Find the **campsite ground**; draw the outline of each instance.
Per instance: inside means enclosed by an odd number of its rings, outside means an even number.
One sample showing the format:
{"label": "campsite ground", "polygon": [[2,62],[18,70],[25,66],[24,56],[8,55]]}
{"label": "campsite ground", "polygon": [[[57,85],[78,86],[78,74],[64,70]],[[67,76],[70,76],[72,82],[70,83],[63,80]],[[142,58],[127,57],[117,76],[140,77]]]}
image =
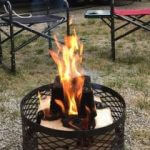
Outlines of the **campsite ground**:
{"label": "campsite ground", "polygon": [[[73,23],[72,27],[76,28],[77,33],[84,45],[84,57],[83,65],[87,74],[91,75],[92,81],[93,82],[105,85],[119,92],[124,98],[127,105],[125,131],[125,150],[146,150],[150,149],[150,76],[150,33],[143,30],[138,31],[133,33],[117,42],[116,47],[116,61],[112,62],[110,58],[110,32],[106,25],[99,20],[85,19],[84,14],[86,10],[82,10],[71,11],[71,14],[73,19]],[[30,91],[35,88],[45,84],[52,83],[56,74],[57,74],[56,66],[53,61],[49,56],[48,51],[48,42],[44,39],[40,38],[17,53],[16,61],[17,63],[17,71],[16,75],[13,75],[6,70],[0,67],[0,150],[18,150],[23,148],[21,147],[22,137],[20,111],[20,103],[22,98]],[[61,26],[54,31],[53,34],[55,33],[58,37],[62,37],[62,33],[64,33],[65,27]],[[9,43],[3,46],[4,52],[4,59],[6,63],[9,55],[8,56]],[[17,37],[16,42],[17,43],[32,35],[26,32],[22,35]],[[146,6],[150,6],[150,2],[143,1],[134,3],[129,7],[137,6],[141,7],[142,3]],[[36,28],[41,29],[39,28],[44,24],[36,26]],[[130,26],[120,32],[123,32],[132,26]],[[145,17],[145,19],[150,19],[150,17]],[[118,25],[121,21],[117,21]]]}

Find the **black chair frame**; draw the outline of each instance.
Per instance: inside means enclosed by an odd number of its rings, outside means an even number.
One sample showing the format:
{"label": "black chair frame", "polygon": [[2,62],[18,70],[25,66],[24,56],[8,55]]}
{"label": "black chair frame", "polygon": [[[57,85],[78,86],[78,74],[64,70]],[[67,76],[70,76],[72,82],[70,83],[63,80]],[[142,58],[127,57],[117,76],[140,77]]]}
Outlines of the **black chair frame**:
{"label": "black chair frame", "polygon": [[[53,38],[51,36],[51,30],[55,28],[57,26],[61,24],[66,22],[67,31],[66,34],[68,35],[70,34],[69,23],[69,6],[66,0],[64,1],[66,5],[66,10],[65,8],[66,16],[67,17],[64,17],[56,15],[58,13],[64,11],[64,9],[54,10],[51,12],[49,12],[49,8],[47,8],[46,12],[46,16],[45,14],[41,14],[35,15],[30,18],[18,18],[18,17],[13,15],[13,10],[11,5],[9,1],[7,0],[1,0],[1,3],[6,7],[8,11],[6,15],[2,16],[1,18],[3,22],[1,25],[2,26],[9,26],[9,34],[4,30],[0,28],[0,63],[3,64],[2,59],[3,61],[3,57],[2,44],[9,40],[10,40],[11,46],[10,50],[11,60],[11,70],[12,72],[16,72],[16,62],[15,53],[38,38],[41,37],[45,38],[47,39],[49,44],[49,48],[52,48],[52,42]],[[20,45],[16,47],[15,45],[15,41],[14,37],[24,31],[28,31],[35,34],[35,35],[24,41]],[[38,23],[47,23],[47,27],[42,31],[40,32],[33,29],[31,27],[36,24],[40,24]],[[15,27],[21,28],[19,30],[15,32],[14,30],[14,26]],[[2,33],[7,37],[4,39],[1,38],[1,33]],[[48,4],[46,5],[49,6],[49,0],[46,0]]]}
{"label": "black chair frame", "polygon": [[[150,31],[150,20],[146,21],[143,21],[142,18],[146,15],[142,14],[144,15],[120,15],[115,13],[114,4],[114,0],[110,0],[110,10],[102,10],[102,13],[96,13],[96,10],[91,13],[91,11],[87,11],[85,15],[85,18],[99,18],[110,28],[111,32],[111,55],[114,62],[116,58],[115,43],[115,42],[124,37],[130,34],[135,31],[140,30],[138,29],[143,29],[149,31]],[[116,36],[116,32],[125,27],[131,25],[131,24],[135,26],[127,31],[126,31],[120,35]],[[123,24],[122,24],[118,26],[115,25],[115,20],[118,19],[124,21]]]}

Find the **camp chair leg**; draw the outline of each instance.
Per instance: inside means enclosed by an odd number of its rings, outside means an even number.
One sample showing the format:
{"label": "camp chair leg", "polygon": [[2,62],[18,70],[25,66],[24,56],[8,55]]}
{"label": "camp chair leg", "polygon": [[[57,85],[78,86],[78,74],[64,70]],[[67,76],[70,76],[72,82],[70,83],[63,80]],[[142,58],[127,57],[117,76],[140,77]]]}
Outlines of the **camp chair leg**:
{"label": "camp chair leg", "polygon": [[11,58],[11,71],[14,72],[16,71],[16,67],[15,58],[15,52],[14,41],[14,37],[13,26],[14,25],[10,24],[10,35],[11,39],[10,37],[11,47],[11,52],[10,50]]}
{"label": "camp chair leg", "polygon": [[111,50],[112,60],[115,61],[115,26],[114,21],[114,17],[112,14],[111,19]]}
{"label": "camp chair leg", "polygon": [[[48,42],[49,49],[52,49],[52,41],[49,37]],[[48,34],[51,38],[51,32],[52,31],[48,30]],[[48,28],[50,28],[50,25],[48,23]]]}
{"label": "camp chair leg", "polygon": [[[2,52],[2,48],[1,44],[0,45],[0,64],[2,64],[3,53]],[[1,43],[1,33],[0,34],[0,43]]]}
{"label": "camp chair leg", "polygon": [[67,36],[70,36],[70,20],[69,9],[67,9],[67,16],[66,14],[67,18],[67,23],[66,21],[67,25],[66,23],[67,29]]}

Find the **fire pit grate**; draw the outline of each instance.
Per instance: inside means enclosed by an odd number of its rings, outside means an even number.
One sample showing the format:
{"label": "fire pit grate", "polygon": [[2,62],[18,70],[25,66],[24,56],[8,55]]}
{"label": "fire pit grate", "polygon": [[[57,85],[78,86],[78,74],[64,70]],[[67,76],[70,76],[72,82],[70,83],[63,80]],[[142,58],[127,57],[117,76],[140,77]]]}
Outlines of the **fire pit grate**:
{"label": "fire pit grate", "polygon": [[109,107],[111,111],[111,114],[113,118],[113,123],[105,127],[95,129],[86,131],[66,131],[58,130],[47,128],[36,123],[38,106],[39,106],[38,93],[39,91],[42,95],[51,96],[52,92],[52,84],[46,85],[38,88],[32,91],[24,97],[21,103],[22,131],[23,129],[23,149],[26,150],[81,150],[99,150],[108,149],[120,150],[124,149],[124,133],[125,111],[125,103],[122,97],[116,92],[111,89],[101,85],[92,83],[92,87],[94,94],[94,99],[96,99],[96,106],[99,110],[99,103],[101,107]]}

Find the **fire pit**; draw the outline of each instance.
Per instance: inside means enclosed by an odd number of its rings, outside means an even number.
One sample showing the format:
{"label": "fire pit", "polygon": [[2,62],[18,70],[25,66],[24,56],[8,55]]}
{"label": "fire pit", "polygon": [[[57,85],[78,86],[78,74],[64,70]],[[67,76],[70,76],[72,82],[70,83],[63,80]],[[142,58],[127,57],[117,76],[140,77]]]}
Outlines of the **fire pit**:
{"label": "fire pit", "polygon": [[89,130],[79,130],[69,131],[50,128],[41,125],[37,123],[37,114],[39,107],[39,99],[38,94],[39,92],[43,95],[51,97],[52,95],[52,90],[53,84],[46,85],[38,88],[32,91],[24,97],[21,103],[22,131],[23,129],[23,149],[26,150],[64,150],[78,150],[82,149],[89,150],[97,150],[110,149],[119,150],[124,149],[124,133],[125,111],[125,103],[122,97],[118,93],[111,89],[101,85],[97,84],[91,83],[91,85],[93,92],[96,109],[99,110],[104,108],[108,108],[111,110],[111,114],[113,119],[113,123],[103,127]]}
{"label": "fire pit", "polygon": [[58,70],[58,74],[55,79],[54,83],[40,87],[36,89],[31,92],[22,100],[21,105],[21,112],[23,127],[23,148],[26,150],[32,150],[36,149],[43,150],[78,150],[83,149],[87,150],[108,149],[121,150],[124,146],[124,132],[125,110],[125,104],[123,98],[119,94],[112,90],[106,87],[96,84],[91,83],[90,76],[85,75],[83,70],[81,66],[83,58],[83,44],[79,40],[74,29],[74,35],[69,35],[64,38],[64,45],[59,43],[56,37],[54,37],[58,51],[50,50],[50,55],[56,63]]}

